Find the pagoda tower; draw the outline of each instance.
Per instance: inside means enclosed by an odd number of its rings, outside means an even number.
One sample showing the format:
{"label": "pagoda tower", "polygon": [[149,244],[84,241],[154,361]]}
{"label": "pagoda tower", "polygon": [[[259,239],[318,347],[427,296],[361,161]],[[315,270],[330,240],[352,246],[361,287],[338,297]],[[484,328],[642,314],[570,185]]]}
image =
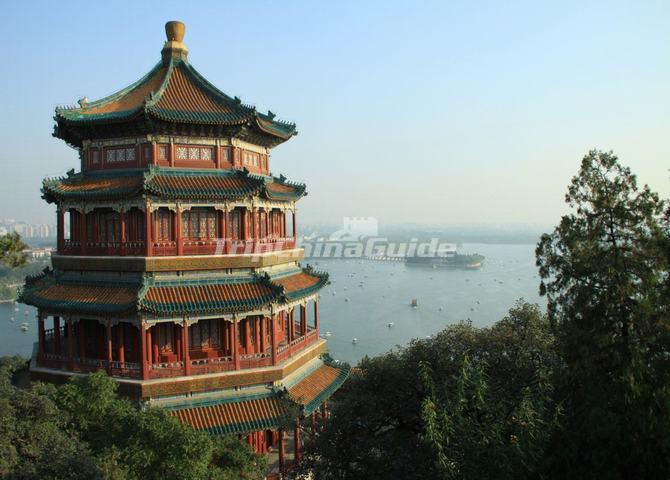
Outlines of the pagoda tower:
{"label": "pagoda tower", "polygon": [[[79,152],[80,168],[61,178],[45,179],[42,190],[44,200],[57,206],[57,250],[52,257],[52,270],[26,280],[20,299],[38,309],[38,339],[30,367],[32,378],[59,383],[72,376],[103,369],[118,382],[121,393],[137,400],[164,407],[183,422],[215,434],[235,434],[246,440],[258,452],[279,451],[279,465],[285,467],[290,449],[299,458],[301,428],[327,416],[326,401],[347,377],[348,370],[322,362],[327,342],[319,336],[318,292],[328,281],[328,275],[300,265],[304,252],[296,246],[296,204],[306,193],[306,186],[270,174],[270,150],[297,135],[296,125],[278,121],[272,112],[262,113],[217,89],[189,64],[182,22],[168,22],[160,62],[136,83],[98,101],[80,100],[78,107],[56,108],[54,134]],[[288,447],[285,437],[294,436]]]}

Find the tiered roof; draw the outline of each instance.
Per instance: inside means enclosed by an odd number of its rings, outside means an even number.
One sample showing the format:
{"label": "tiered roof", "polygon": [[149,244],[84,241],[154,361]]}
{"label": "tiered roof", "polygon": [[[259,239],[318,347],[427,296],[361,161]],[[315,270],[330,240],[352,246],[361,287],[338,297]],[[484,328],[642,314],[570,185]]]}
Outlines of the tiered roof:
{"label": "tiered roof", "polygon": [[73,313],[96,314],[109,313],[130,315],[143,312],[157,316],[212,314],[228,314],[255,310],[272,303],[281,303],[298,300],[313,295],[329,281],[327,273],[317,272],[308,267],[304,269],[293,269],[279,276],[259,275],[209,278],[201,279],[157,280],[149,276],[125,282],[106,278],[82,278],[69,275],[57,275],[51,272],[29,279],[21,294],[21,302],[41,308]]}
{"label": "tiered roof", "polygon": [[202,131],[211,131],[211,127],[221,135],[234,136],[263,145],[272,146],[282,143],[297,134],[295,124],[275,120],[275,116],[271,111],[265,114],[257,111],[255,107],[243,104],[239,98],[229,96],[215,87],[190,65],[187,59],[187,51],[184,44],[168,41],[163,51],[163,59],[142,78],[125,88],[107,97],[91,102],[81,99],[79,107],[57,108],[55,118],[57,124],[53,135],[79,147],[83,139],[90,138],[93,131],[103,133],[100,127],[107,125],[133,124],[136,130],[161,130],[172,131],[198,128]]}
{"label": "tiered roof", "polygon": [[44,180],[42,188],[43,198],[50,202],[87,200],[98,201],[125,199],[142,196],[148,196],[169,200],[199,200],[212,201],[241,200],[254,196],[275,201],[296,201],[306,194],[306,185],[287,181],[284,177],[276,177],[252,174],[245,170],[184,169],[152,167],[147,170],[141,169],[83,172],[75,174],[71,173],[67,177],[53,178]]}
{"label": "tiered roof", "polygon": [[288,388],[288,396],[282,390],[259,395],[193,403],[170,407],[170,413],[184,423],[197,429],[220,435],[241,434],[266,429],[275,429],[285,425],[293,416],[290,412],[292,404],[306,415],[311,414],[342,385],[348,376],[349,368],[331,366],[322,363],[310,371],[294,385]]}

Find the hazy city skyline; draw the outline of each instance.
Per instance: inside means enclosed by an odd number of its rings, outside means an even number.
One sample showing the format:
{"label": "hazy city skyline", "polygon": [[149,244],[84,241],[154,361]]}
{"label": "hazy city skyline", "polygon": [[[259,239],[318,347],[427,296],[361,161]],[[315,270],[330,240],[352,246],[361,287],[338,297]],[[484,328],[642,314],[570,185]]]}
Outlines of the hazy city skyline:
{"label": "hazy city skyline", "polygon": [[102,98],[135,81],[156,63],[164,40],[163,23],[173,18],[186,22],[190,62],[222,91],[297,123],[300,136],[273,151],[271,170],[299,181],[307,179],[309,195],[297,212],[300,223],[328,222],[338,224],[344,216],[375,217],[383,224],[555,224],[565,209],[563,198],[569,179],[576,173],[582,156],[591,148],[615,151],[625,165],[664,197],[669,197],[668,162],[670,42],[668,3],[660,2],[579,2],[549,5],[532,2],[462,4],[385,2],[381,3],[238,2],[220,3],[146,2],[108,5],[85,3],[18,2],[5,5],[5,73],[2,77],[2,163],[5,174],[0,181],[0,215],[32,223],[53,223],[55,209],[38,198],[42,178],[80,169],[76,152],[51,136],[54,106],[75,103],[80,97]]}

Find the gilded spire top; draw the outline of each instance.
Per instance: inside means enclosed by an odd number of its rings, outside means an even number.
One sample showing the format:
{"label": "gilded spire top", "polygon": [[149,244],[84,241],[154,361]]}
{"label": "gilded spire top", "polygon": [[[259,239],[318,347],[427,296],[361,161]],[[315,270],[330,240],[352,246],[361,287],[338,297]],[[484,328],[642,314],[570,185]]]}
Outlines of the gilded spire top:
{"label": "gilded spire top", "polygon": [[179,21],[168,21],[165,25],[165,29],[167,40],[163,48],[162,53],[163,62],[166,63],[173,58],[178,58],[183,60],[187,60],[188,50],[182,41],[184,36],[186,27],[184,23]]}

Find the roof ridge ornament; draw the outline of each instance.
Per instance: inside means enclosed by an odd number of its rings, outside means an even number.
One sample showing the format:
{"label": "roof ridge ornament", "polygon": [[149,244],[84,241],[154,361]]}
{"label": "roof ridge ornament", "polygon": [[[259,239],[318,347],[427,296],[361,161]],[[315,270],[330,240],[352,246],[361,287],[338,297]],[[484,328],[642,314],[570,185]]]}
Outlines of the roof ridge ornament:
{"label": "roof ridge ornament", "polygon": [[187,61],[188,54],[188,50],[183,41],[186,27],[184,23],[179,21],[168,21],[165,25],[165,30],[167,39],[161,52],[162,56],[163,64],[167,64],[173,60],[178,60]]}

